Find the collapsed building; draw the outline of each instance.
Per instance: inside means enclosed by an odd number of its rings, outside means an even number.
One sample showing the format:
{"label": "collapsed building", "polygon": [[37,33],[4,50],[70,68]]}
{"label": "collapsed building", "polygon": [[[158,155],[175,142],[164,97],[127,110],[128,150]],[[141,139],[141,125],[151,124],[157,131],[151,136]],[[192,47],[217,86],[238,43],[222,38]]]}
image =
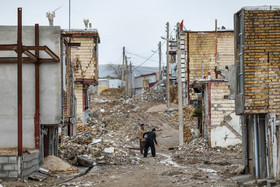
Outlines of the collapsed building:
{"label": "collapsed building", "polygon": [[217,25],[215,31],[185,31],[181,36],[181,47],[183,90],[183,97],[185,100],[184,105],[188,104],[195,105],[199,113],[198,128],[203,136],[208,140],[208,144],[213,147],[218,146],[225,147],[231,145],[235,145],[241,142],[242,137],[240,121],[240,117],[235,115],[234,101],[230,96],[230,91],[228,82],[229,78],[228,70],[230,65],[234,64],[234,31],[222,29],[217,30]]}
{"label": "collapsed building", "polygon": [[234,91],[236,114],[242,115],[243,147],[243,156],[246,173],[254,174],[256,178],[270,178],[279,179],[280,175],[279,158],[280,160],[279,137],[279,128],[280,98],[279,94],[280,84],[279,82],[280,76],[279,64],[280,56],[279,38],[280,34],[280,6],[263,6],[261,7],[244,7],[234,15],[235,37],[235,65],[231,73],[234,77],[232,80],[231,86]]}

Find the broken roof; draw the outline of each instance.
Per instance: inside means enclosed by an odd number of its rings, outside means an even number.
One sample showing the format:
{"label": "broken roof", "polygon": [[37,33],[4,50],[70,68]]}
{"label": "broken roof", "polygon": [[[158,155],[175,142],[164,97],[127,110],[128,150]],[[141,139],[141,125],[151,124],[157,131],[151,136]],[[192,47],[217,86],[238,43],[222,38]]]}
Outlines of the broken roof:
{"label": "broken roof", "polygon": [[90,29],[86,30],[82,29],[71,29],[69,33],[69,30],[65,29],[61,31],[63,32],[62,33],[66,35],[69,35],[70,33],[71,37],[97,37],[98,39],[98,43],[100,43],[100,37],[97,29]]}
{"label": "broken roof", "polygon": [[224,79],[196,79],[191,83],[190,87],[192,88],[196,88],[198,89],[200,88],[209,82],[228,82],[228,80]]}

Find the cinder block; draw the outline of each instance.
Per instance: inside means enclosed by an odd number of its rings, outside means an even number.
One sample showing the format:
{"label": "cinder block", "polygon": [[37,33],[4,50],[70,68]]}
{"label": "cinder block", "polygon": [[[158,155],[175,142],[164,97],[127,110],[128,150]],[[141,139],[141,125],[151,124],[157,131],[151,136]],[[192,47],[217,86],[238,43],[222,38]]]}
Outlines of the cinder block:
{"label": "cinder block", "polygon": [[18,175],[17,171],[11,171],[8,173],[8,177],[11,178],[17,178],[18,176]]}
{"label": "cinder block", "polygon": [[15,164],[7,164],[3,165],[3,170],[12,171],[13,170],[17,170],[17,165]]}
{"label": "cinder block", "polygon": [[30,168],[34,166],[35,165],[37,165],[37,160],[35,159],[33,160],[24,162],[23,165],[24,169]]}
{"label": "cinder block", "polygon": [[0,156],[0,163],[8,163],[8,157],[4,156]]}
{"label": "cinder block", "polygon": [[24,153],[23,158],[24,163],[25,161],[29,161],[33,159],[33,154],[25,154]]}
{"label": "cinder block", "polygon": [[0,171],[0,178],[7,178],[8,176],[8,171]]}
{"label": "cinder block", "polygon": [[17,157],[13,156],[10,156],[9,159],[9,163],[12,164],[16,164],[17,162]]}

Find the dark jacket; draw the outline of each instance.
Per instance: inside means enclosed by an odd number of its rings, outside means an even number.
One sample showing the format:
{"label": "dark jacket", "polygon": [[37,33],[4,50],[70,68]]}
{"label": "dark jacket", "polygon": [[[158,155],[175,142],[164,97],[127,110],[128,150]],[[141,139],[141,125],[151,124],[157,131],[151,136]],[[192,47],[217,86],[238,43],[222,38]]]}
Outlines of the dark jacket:
{"label": "dark jacket", "polygon": [[153,141],[157,144],[158,144],[156,138],[156,134],[152,131],[148,131],[150,132],[147,132],[143,134],[143,139],[146,134],[147,136],[146,142],[147,141]]}

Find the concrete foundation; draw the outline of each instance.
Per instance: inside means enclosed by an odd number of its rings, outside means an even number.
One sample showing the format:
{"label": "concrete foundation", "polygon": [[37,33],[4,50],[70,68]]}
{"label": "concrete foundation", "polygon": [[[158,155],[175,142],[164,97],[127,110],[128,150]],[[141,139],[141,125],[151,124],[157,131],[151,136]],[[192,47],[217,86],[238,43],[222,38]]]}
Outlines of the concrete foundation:
{"label": "concrete foundation", "polygon": [[[39,151],[36,151],[32,153],[24,153],[21,160],[18,156],[13,155],[5,156],[0,156],[0,179],[7,180],[13,180],[19,178],[27,179],[29,175],[33,173],[34,172],[39,170]],[[22,159],[22,164],[21,162]]]}

